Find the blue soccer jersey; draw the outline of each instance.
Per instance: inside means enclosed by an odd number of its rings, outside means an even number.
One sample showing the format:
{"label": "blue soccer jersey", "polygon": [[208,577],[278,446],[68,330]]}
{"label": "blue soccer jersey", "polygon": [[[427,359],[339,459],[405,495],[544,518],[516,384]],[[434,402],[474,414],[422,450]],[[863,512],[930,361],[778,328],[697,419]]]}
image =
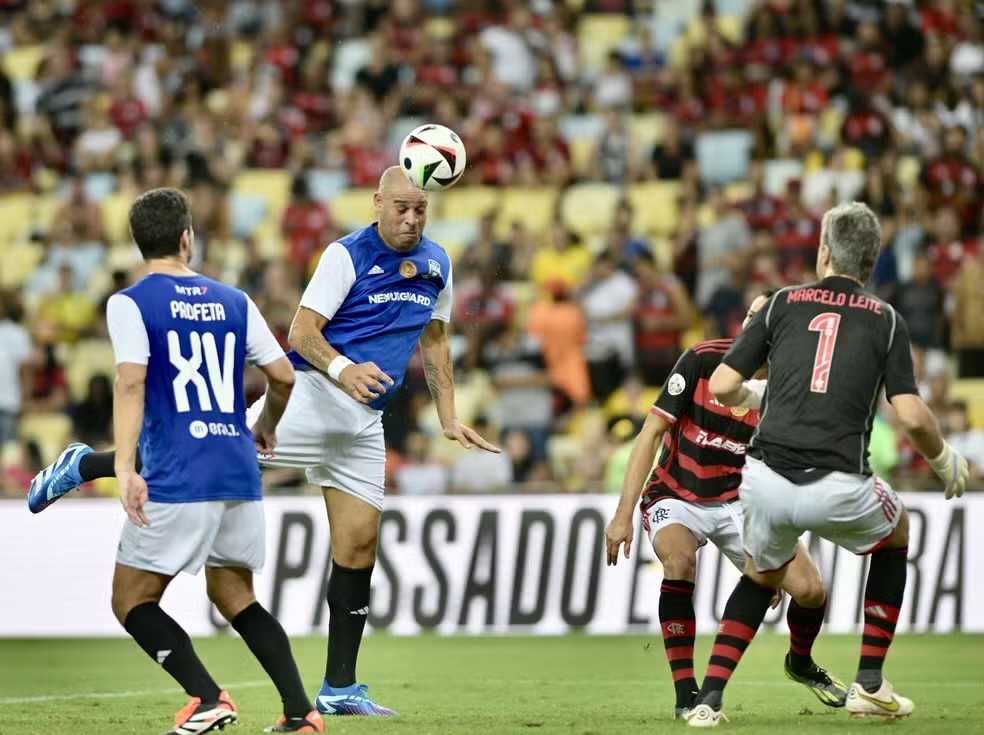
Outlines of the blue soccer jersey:
{"label": "blue soccer jersey", "polygon": [[[423,330],[432,319],[450,322],[452,294],[451,264],[447,252],[425,236],[413,251],[399,253],[386,246],[373,224],[355,232],[330,245],[323,254],[316,270],[302,297],[300,305],[317,312],[329,320],[323,332],[324,339],[343,355],[357,363],[373,362],[396,383],[369,406],[381,410],[403,382],[406,370]],[[289,351],[288,356],[297,369],[313,369],[296,351]]]}
{"label": "blue soccer jersey", "polygon": [[252,435],[246,424],[243,376],[246,360],[265,366],[284,355],[255,306],[242,291],[202,276],[176,276],[152,274],[110,298],[107,308],[107,320],[117,362],[147,365],[143,426],[138,444],[151,502],[178,503],[218,500],[260,500],[261,482]]}

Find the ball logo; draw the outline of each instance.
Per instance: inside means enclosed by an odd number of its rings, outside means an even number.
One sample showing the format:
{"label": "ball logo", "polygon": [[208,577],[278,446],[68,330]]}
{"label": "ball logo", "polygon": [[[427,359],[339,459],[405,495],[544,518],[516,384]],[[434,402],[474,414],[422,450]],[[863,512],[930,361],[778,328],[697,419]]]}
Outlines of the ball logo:
{"label": "ball logo", "polygon": [[197,439],[205,438],[208,434],[208,427],[206,423],[199,420],[195,420],[189,425],[189,429],[191,436]]}
{"label": "ball logo", "polygon": [[417,273],[417,268],[413,261],[409,260],[404,260],[399,267],[399,273],[405,278],[413,278]]}
{"label": "ball logo", "polygon": [[682,393],[686,386],[686,382],[683,376],[678,373],[674,373],[667,382],[667,390],[670,395],[676,396]]}

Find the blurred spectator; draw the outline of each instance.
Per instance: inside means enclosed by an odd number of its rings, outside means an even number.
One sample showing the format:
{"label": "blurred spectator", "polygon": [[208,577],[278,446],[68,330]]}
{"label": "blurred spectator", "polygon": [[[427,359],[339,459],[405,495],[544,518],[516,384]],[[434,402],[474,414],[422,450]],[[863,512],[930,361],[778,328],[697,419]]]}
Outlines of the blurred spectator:
{"label": "blurred spectator", "polygon": [[692,143],[682,138],[679,127],[672,118],[666,118],[662,128],[662,132],[658,142],[654,145],[651,156],[654,178],[662,180],[673,180],[680,181],[689,186],[696,184],[697,170],[694,151]]}
{"label": "blurred spectator", "polygon": [[75,343],[89,329],[96,317],[94,305],[88,295],[77,289],[74,270],[70,264],[64,263],[58,268],[58,280],[54,290],[44,297],[38,309],[39,318],[55,330],[55,339],[61,342]]}
{"label": "blurred spectator", "polygon": [[111,381],[106,375],[98,374],[89,378],[87,396],[72,409],[74,431],[79,440],[91,446],[100,446],[112,443],[113,391]]}
{"label": "blurred spectator", "polygon": [[569,289],[579,288],[584,282],[591,268],[592,256],[576,234],[558,222],[551,227],[548,242],[550,247],[541,247],[536,250],[531,263],[530,274],[532,281],[539,286],[561,282]]}
{"label": "blurred spectator", "polygon": [[513,470],[512,477],[514,483],[535,484],[550,480],[549,466],[542,459],[538,459],[535,455],[530,436],[527,432],[516,430],[511,430],[504,433],[502,441],[504,451],[511,461]]}
{"label": "blurred spectator", "polygon": [[605,113],[605,127],[597,141],[590,163],[590,170],[582,173],[593,178],[600,178],[605,181],[616,184],[626,184],[637,180],[640,176],[642,159],[634,135],[629,127],[627,115],[619,110],[612,109]]}
{"label": "blurred spectator", "polygon": [[961,237],[960,221],[956,210],[950,207],[943,207],[936,212],[934,224],[935,239],[929,249],[928,255],[933,264],[935,280],[942,287],[948,289],[957,275],[964,261],[981,253],[981,233],[977,233],[972,237]]}
{"label": "blurred spectator", "polygon": [[479,272],[478,277],[462,284],[457,290],[456,298],[458,302],[455,311],[468,339],[468,365],[477,364],[489,335],[497,332],[512,321],[515,310],[515,303],[506,286],[491,269],[485,268]]}
{"label": "blurred spectator", "polygon": [[604,484],[605,492],[611,494],[619,494],[621,491],[636,433],[636,426],[630,418],[621,418],[616,420],[609,431],[609,438],[612,448],[605,467]]}
{"label": "blurred spectator", "polygon": [[414,431],[408,434],[406,441],[405,461],[397,470],[395,474],[396,491],[401,495],[412,496],[444,494],[448,491],[449,473],[446,467],[432,459],[430,455],[430,441],[424,433]]}
{"label": "blurred spectator", "polygon": [[722,190],[718,188],[713,190],[709,196],[709,203],[715,216],[715,221],[699,231],[697,238],[698,268],[696,302],[701,309],[707,309],[715,292],[720,288],[729,284],[732,271],[746,258],[751,239],[751,233],[741,212],[731,206],[727,201]]}
{"label": "blurred spectator", "polygon": [[287,245],[286,257],[301,272],[307,272],[310,264],[315,255],[320,253],[329,242],[328,237],[332,227],[332,220],[326,205],[311,196],[306,176],[302,172],[293,179],[291,189],[291,199],[284,211],[282,229]]}
{"label": "blurred spectator", "polygon": [[638,287],[633,279],[618,268],[618,257],[614,254],[606,251],[595,259],[589,281],[581,293],[580,302],[588,322],[588,341],[585,349],[593,395],[603,401],[619,386],[625,373],[633,365],[634,349],[632,318],[637,303]]}
{"label": "blurred spectator", "polygon": [[956,352],[960,377],[984,377],[984,253],[978,251],[976,255],[965,260],[953,283],[953,314],[951,332],[951,345]]}
{"label": "blurred spectator", "polygon": [[[512,481],[513,472],[512,459],[505,453],[496,454],[482,451],[471,451],[461,453],[451,469],[451,491],[478,493],[506,489]],[[497,445],[499,439],[498,430],[493,431],[486,417],[480,416],[473,424],[473,428],[490,442]]]}
{"label": "blurred spectator", "polygon": [[528,323],[528,332],[542,344],[545,363],[552,387],[560,394],[562,403],[579,407],[586,404],[592,393],[584,350],[587,339],[587,323],[579,306],[572,300],[570,287],[562,281],[554,281],[547,284],[541,297],[531,308]]}
{"label": "blurred spectator", "polygon": [[923,188],[924,204],[933,211],[945,206],[953,206],[959,214],[964,235],[970,238],[980,234],[981,219],[984,208],[981,203],[982,175],[979,169],[969,158],[966,151],[967,143],[966,131],[962,127],[954,126],[945,130],[943,137],[943,150],[940,155],[923,163],[920,179]]}
{"label": "blurred spectator", "polygon": [[606,67],[594,82],[592,93],[592,103],[596,110],[606,110],[631,107],[633,92],[632,81],[624,66],[621,56],[617,50],[609,53]]}
{"label": "blurred spectator", "polygon": [[689,328],[694,316],[693,306],[682,283],[672,274],[660,274],[652,255],[647,253],[636,258],[634,272],[639,285],[639,297],[634,316],[635,330],[635,347],[638,367],[647,385],[661,385],[683,351],[681,343],[683,333]]}
{"label": "blurred spectator", "polygon": [[49,413],[64,412],[69,404],[69,393],[65,370],[59,362],[53,345],[35,343],[30,359],[30,389],[23,401],[25,412],[38,413]]}
{"label": "blurred spectator", "polygon": [[949,405],[945,416],[944,425],[945,436],[956,452],[966,458],[971,464],[972,477],[976,480],[981,479],[984,468],[984,431],[972,428],[970,424],[968,407],[966,403],[961,401],[956,401]]}
{"label": "blurred spectator", "polygon": [[913,22],[912,5],[908,0],[888,0],[882,31],[888,51],[888,63],[891,68],[897,70],[907,67],[919,58],[922,54],[924,46],[924,39],[923,34],[918,25]]}
{"label": "blurred spectator", "polygon": [[543,352],[537,340],[527,334],[515,323],[509,323],[498,328],[490,337],[482,352],[481,366],[488,373],[496,393],[496,400],[490,411],[491,417],[504,434],[514,430],[527,435],[531,444],[532,462],[543,461],[546,457],[546,448],[553,412],[553,401]]}
{"label": "blurred spectator", "polygon": [[908,325],[912,344],[927,349],[937,349],[943,347],[944,326],[943,291],[933,276],[931,259],[926,251],[922,251],[914,258],[912,279],[898,285],[896,300],[896,306]]}
{"label": "blurred spectator", "polygon": [[31,357],[31,341],[29,333],[20,323],[22,316],[21,307],[13,294],[0,292],[0,462],[2,462],[2,452],[5,445],[17,437],[17,421],[23,402],[30,396],[29,379],[29,361]]}
{"label": "blurred spectator", "polygon": [[527,92],[533,87],[536,71],[535,53],[544,43],[542,36],[532,28],[530,11],[521,3],[516,3],[510,11],[506,24],[493,24],[486,27],[479,34],[481,45],[492,55],[492,72],[494,77],[518,92]]}

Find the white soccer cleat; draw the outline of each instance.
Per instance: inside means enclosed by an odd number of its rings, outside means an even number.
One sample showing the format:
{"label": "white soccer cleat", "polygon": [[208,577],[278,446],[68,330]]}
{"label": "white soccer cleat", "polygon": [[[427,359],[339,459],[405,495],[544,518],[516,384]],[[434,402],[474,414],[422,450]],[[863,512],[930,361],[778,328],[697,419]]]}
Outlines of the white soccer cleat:
{"label": "white soccer cleat", "polygon": [[684,718],[690,727],[704,728],[717,727],[722,719],[727,721],[727,719],[721,711],[715,710],[710,705],[704,704],[699,704],[684,713]]}
{"label": "white soccer cleat", "polygon": [[910,699],[897,695],[888,681],[883,679],[881,687],[875,693],[869,693],[857,682],[853,683],[848,692],[846,703],[846,708],[852,718],[863,718],[869,716],[889,718],[902,718],[910,716],[915,706]]}

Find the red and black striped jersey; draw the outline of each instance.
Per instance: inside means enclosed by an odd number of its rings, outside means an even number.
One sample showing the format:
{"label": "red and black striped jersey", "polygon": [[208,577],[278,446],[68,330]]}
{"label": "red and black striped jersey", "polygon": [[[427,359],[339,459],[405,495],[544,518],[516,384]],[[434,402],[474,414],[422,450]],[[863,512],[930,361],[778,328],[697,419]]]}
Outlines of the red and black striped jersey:
{"label": "red and black striped jersey", "polygon": [[659,460],[644,491],[641,504],[644,511],[661,498],[676,498],[693,503],[727,502],[737,498],[747,445],[758,423],[759,411],[740,408],[729,408],[719,403],[710,392],[709,379],[733,343],[732,338],[699,343],[686,351],[679,359],[652,409],[672,425],[664,436]]}

